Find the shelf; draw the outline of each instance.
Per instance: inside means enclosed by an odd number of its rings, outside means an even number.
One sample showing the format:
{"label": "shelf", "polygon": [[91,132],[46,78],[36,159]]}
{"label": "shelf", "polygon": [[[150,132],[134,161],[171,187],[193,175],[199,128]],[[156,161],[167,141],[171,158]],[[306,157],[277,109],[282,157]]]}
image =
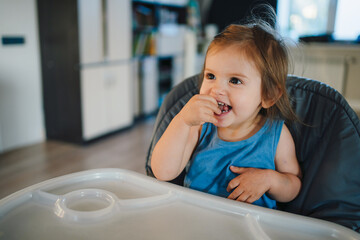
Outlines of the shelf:
{"label": "shelf", "polygon": [[[139,67],[138,82],[140,91],[139,102],[140,115],[145,115],[155,112],[160,106],[163,99],[170,90],[176,80],[174,80],[174,76],[180,71],[176,68],[182,69],[182,67],[175,66],[174,61],[184,55],[185,33],[185,25],[187,21],[187,0],[132,0],[133,26],[133,57],[138,63]],[[181,65],[181,62],[176,65]]]}

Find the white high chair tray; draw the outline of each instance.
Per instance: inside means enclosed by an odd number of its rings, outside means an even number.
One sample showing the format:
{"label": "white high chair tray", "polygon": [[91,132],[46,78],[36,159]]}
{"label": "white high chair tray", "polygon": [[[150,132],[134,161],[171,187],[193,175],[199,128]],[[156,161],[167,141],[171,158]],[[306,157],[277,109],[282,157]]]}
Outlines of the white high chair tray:
{"label": "white high chair tray", "polygon": [[330,222],[250,205],[199,192],[172,184],[159,181],[141,174],[121,169],[96,169],[62,176],[26,188],[0,200],[0,239],[149,239],[281,239],[360,239],[360,234],[344,227]]}

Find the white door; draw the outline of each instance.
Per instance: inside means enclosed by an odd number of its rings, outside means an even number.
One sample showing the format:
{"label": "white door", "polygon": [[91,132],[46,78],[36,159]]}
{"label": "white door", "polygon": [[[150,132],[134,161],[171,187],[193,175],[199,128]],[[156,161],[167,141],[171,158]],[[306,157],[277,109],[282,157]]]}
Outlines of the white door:
{"label": "white door", "polygon": [[130,78],[131,74],[131,63],[114,65],[84,68],[81,72],[81,85],[82,107],[83,136],[85,140],[89,140],[119,129],[126,127],[132,124],[133,118],[132,110]]}
{"label": "white door", "polygon": [[106,96],[106,91],[104,81],[104,67],[92,67],[81,70],[81,90],[82,110],[83,136],[85,140],[89,140],[103,134],[107,131],[107,121]]}
{"label": "white door", "polygon": [[133,115],[132,110],[133,106],[131,92],[131,63],[121,64],[107,67],[105,74],[105,82],[107,95],[106,102],[107,106],[106,107],[108,119],[108,126],[110,131],[117,130],[128,126],[132,124],[133,119]]}

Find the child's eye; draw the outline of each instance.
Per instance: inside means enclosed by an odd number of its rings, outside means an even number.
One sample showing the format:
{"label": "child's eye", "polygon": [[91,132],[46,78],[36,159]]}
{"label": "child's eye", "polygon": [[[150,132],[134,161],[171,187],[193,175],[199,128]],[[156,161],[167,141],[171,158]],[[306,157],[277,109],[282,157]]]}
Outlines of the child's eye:
{"label": "child's eye", "polygon": [[207,73],[206,76],[207,79],[211,79],[211,80],[215,79],[215,76],[213,74],[209,73]]}
{"label": "child's eye", "polygon": [[242,84],[242,81],[239,79],[234,77],[232,78],[231,78],[229,82],[233,84],[239,85],[237,84]]}

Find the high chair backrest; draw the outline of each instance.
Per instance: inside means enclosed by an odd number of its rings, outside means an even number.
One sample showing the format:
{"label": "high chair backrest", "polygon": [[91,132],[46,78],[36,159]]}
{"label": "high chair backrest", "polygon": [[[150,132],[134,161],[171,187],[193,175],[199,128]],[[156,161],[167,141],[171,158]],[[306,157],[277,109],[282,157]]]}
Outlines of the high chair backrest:
{"label": "high chair backrest", "polygon": [[[279,209],[289,212],[322,219],[337,223],[360,232],[360,120],[348,104],[342,95],[332,88],[319,82],[290,75],[287,80],[287,89],[295,111],[302,123],[286,124],[291,132],[295,142],[297,156],[303,173],[302,188],[296,199],[288,203],[278,204]],[[154,147],[172,119],[176,115],[192,96],[198,93],[199,74],[183,81],[172,89],[165,99],[159,110],[156,120],[152,140],[148,152],[146,163],[147,174],[153,176],[150,164],[151,155]],[[171,182],[182,185],[186,172],[184,171],[179,177]]]}

